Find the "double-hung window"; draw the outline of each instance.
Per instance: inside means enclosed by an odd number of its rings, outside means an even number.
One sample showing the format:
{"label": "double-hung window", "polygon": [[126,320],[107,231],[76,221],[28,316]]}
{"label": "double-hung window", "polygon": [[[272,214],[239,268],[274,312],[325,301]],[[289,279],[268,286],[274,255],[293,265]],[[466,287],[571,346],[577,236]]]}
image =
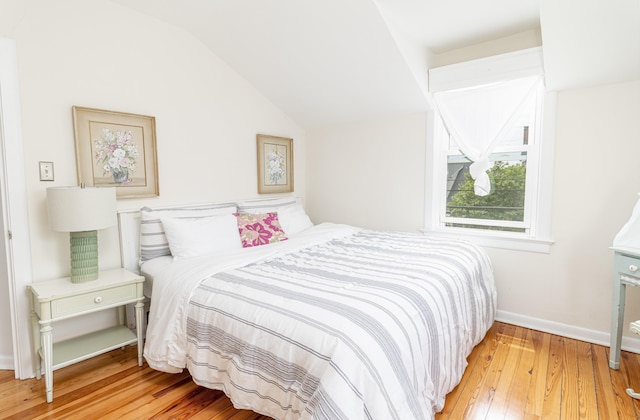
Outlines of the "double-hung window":
{"label": "double-hung window", "polygon": [[431,233],[473,237],[486,245],[543,252],[547,252],[550,244],[551,179],[555,104],[555,95],[545,92],[540,48],[518,52],[430,70],[430,87],[435,109],[428,120],[429,128],[427,167],[431,169],[428,174],[425,213],[425,229]]}

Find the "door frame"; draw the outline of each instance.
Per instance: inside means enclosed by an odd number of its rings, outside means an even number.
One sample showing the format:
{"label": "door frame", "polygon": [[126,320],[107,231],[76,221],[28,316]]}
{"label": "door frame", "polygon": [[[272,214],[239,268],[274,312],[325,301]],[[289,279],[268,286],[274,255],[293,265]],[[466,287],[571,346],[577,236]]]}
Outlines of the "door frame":
{"label": "door frame", "polygon": [[0,37],[0,226],[4,250],[0,256],[6,264],[6,270],[1,276],[6,276],[8,283],[13,343],[13,356],[16,378],[24,379],[35,376],[34,357],[31,342],[31,313],[27,285],[32,282],[32,274],[30,238],[22,131],[20,100],[18,85],[18,68],[16,44],[14,40]]}

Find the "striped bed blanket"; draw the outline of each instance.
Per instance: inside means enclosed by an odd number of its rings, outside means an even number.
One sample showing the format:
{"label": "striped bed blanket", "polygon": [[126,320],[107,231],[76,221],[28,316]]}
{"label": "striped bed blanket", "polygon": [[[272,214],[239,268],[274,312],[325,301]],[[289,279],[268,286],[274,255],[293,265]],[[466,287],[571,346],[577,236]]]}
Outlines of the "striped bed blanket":
{"label": "striped bed blanket", "polygon": [[154,305],[157,289],[173,290],[162,286],[161,275],[154,278],[154,291],[145,355],[151,366],[161,370],[174,371],[186,366],[197,384],[210,388],[223,390],[238,408],[247,408],[277,419],[399,419],[429,419],[443,407],[446,394],[458,384],[467,365],[466,358],[494,321],[496,294],[490,262],[482,249],[467,242],[435,239],[423,235],[342,228],[338,225],[319,228],[323,233],[296,245],[292,243],[244,262],[234,261],[209,272],[190,269],[187,294],[179,281],[171,299],[181,303],[182,308],[172,312],[180,325],[175,331],[168,327],[176,320],[157,322],[154,329]]}

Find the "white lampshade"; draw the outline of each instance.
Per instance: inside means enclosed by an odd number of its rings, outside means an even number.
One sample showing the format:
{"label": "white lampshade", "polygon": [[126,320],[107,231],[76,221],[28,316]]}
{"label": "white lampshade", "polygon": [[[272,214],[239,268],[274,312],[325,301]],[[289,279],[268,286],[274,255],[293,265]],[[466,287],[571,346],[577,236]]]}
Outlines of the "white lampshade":
{"label": "white lampshade", "polygon": [[625,224],[615,237],[613,243],[613,248],[623,250],[635,251],[636,253],[640,253],[640,199],[634,207],[631,217]]}
{"label": "white lampshade", "polygon": [[77,232],[99,230],[115,225],[117,221],[116,196],[115,188],[77,187],[56,187],[47,189],[47,202],[50,228],[55,231],[68,232]]}
{"label": "white lampshade", "polygon": [[52,230],[70,233],[71,281],[77,283],[95,280],[99,277],[98,260],[98,249],[97,230],[106,228],[115,225],[117,221],[116,210],[116,193],[115,188],[56,187],[47,189],[47,201],[50,226]]}

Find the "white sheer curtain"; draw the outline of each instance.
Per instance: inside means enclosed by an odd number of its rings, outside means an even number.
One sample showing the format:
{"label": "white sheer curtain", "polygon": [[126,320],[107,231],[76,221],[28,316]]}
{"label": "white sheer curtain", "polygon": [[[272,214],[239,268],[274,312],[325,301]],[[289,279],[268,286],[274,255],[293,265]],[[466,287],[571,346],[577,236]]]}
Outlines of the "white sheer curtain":
{"label": "white sheer curtain", "polygon": [[474,189],[476,195],[485,196],[489,194],[491,190],[490,180],[487,172],[492,166],[488,158],[495,149],[505,137],[520,113],[522,108],[535,93],[542,82],[541,76],[535,76],[468,88],[436,92],[433,96],[436,107],[449,133],[462,152],[473,162],[469,169],[471,175],[475,182]]}

